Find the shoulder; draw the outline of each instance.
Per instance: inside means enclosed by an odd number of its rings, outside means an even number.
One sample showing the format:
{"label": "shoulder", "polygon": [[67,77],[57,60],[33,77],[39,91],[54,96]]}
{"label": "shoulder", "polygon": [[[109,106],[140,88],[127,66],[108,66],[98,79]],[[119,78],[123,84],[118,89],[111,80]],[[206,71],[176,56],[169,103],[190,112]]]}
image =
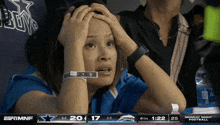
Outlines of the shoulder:
{"label": "shoulder", "polygon": [[116,99],[113,104],[113,110],[117,112],[120,111],[124,113],[131,113],[134,107],[139,99],[147,89],[148,88],[146,83],[143,82],[140,78],[136,77],[131,74],[127,72],[127,69],[122,76],[121,80],[119,82],[116,87],[118,91],[118,95]]}
{"label": "shoulder", "polygon": [[125,91],[129,91],[131,89],[141,89],[146,90],[147,88],[147,84],[143,82],[140,78],[136,77],[133,75],[127,72],[129,71],[126,69],[123,74],[121,79],[119,83],[118,82],[119,86],[121,83],[122,85],[123,86],[121,90],[123,90],[123,94],[124,92]]}
{"label": "shoulder", "polygon": [[17,75],[19,74],[12,76],[14,77],[11,77],[8,83],[9,84],[11,88],[17,87],[21,87],[21,89],[28,91],[34,89],[38,89],[44,91],[49,94],[52,94],[52,90],[42,78],[40,74],[34,67],[30,65],[26,70],[26,71],[21,74],[22,75]]}
{"label": "shoulder", "polygon": [[39,72],[37,70],[36,72],[35,66],[34,68],[31,64],[22,74],[16,74],[11,77],[8,83],[9,85],[13,85],[14,86],[16,84],[21,83],[25,83],[27,81],[32,81],[32,83],[37,82],[35,83],[47,85],[42,78]]}
{"label": "shoulder", "polygon": [[138,16],[137,15],[136,11],[123,11],[121,12],[120,12],[117,14],[116,15],[117,18],[120,17],[120,21],[123,20],[128,19],[133,20],[136,19],[134,18]]}
{"label": "shoulder", "polygon": [[30,92],[31,91],[41,91],[47,94],[52,95],[53,95],[53,91],[52,90],[43,80],[38,77],[37,77],[35,68],[33,66],[29,66],[26,71],[22,74],[19,75],[17,74],[11,77],[8,83],[8,85],[5,96],[3,100],[1,105],[1,109],[3,113],[7,113],[13,112],[13,111],[12,107],[14,106],[16,102],[20,97],[26,93]]}
{"label": "shoulder", "polygon": [[125,16],[130,16],[130,14],[135,14],[137,12],[133,11],[122,11],[120,12],[116,15]]}
{"label": "shoulder", "polygon": [[201,23],[204,21],[204,7],[200,5],[196,5],[187,13],[183,14],[183,15],[189,24],[191,28],[195,28]]}
{"label": "shoulder", "polygon": [[142,12],[146,11],[145,10],[145,7],[141,5],[139,6],[137,6],[139,7],[135,9],[137,10],[131,11],[128,10],[119,12],[117,15],[128,17],[132,17],[136,16]]}
{"label": "shoulder", "polygon": [[[117,18],[120,19],[120,23],[122,26],[126,31],[127,32],[129,32],[131,30],[135,30],[135,28],[139,28],[139,26],[137,24],[141,23],[139,22],[144,22],[146,18],[144,15],[145,7],[141,6],[140,6],[134,11],[124,11],[120,12],[117,14]],[[132,33],[127,33],[130,34]]]}

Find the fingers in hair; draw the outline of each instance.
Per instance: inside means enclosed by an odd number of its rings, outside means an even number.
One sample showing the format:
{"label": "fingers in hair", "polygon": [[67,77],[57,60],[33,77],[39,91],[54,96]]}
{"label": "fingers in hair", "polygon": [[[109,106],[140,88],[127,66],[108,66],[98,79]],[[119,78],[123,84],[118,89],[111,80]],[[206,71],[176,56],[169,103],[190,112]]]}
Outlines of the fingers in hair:
{"label": "fingers in hair", "polygon": [[93,3],[91,6],[93,10],[93,11],[97,11],[102,13],[103,15],[108,16],[111,14],[110,12],[104,5],[96,3]]}
{"label": "fingers in hair", "polygon": [[106,22],[106,23],[111,24],[111,21],[107,16],[99,14],[94,14],[93,17],[97,19],[99,19]]}
{"label": "fingers in hair", "polygon": [[81,6],[75,10],[71,18],[76,19],[79,13],[86,8],[88,8],[88,5],[83,5]]}
{"label": "fingers in hair", "polygon": [[69,19],[70,18],[72,13],[75,9],[75,6],[73,6],[69,8],[66,12],[65,17],[64,15],[64,20]]}
{"label": "fingers in hair", "polygon": [[90,12],[84,17],[83,21],[86,21],[84,22],[89,23],[92,17],[93,17],[95,13],[94,12]]}
{"label": "fingers in hair", "polygon": [[86,8],[79,13],[77,17],[78,20],[82,21],[87,14],[93,10],[91,9],[93,8],[90,7]]}

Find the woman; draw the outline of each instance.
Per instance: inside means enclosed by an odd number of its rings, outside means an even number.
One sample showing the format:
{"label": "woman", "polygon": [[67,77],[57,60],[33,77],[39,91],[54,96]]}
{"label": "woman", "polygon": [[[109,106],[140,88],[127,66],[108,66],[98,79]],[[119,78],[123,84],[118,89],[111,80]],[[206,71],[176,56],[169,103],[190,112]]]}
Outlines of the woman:
{"label": "woman", "polygon": [[[180,7],[182,0],[147,0],[147,4],[144,6],[140,6],[134,11],[125,11],[121,12],[117,15],[120,22],[123,27],[129,36],[138,44],[144,44],[148,48],[150,52],[149,57],[167,73],[173,80],[177,85],[184,95],[187,101],[187,107],[197,106],[197,99],[195,79],[195,74],[200,66],[200,58],[195,49],[194,42],[198,37],[202,35],[203,30],[199,27],[202,25],[196,24],[196,26],[193,19],[188,22],[180,13]],[[129,65],[129,73],[131,73],[137,77],[142,77],[139,72],[134,65]]]}
{"label": "woman", "polygon": [[[182,112],[186,106],[184,97],[177,87],[166,73],[153,62],[148,56],[143,54],[136,60],[135,65],[142,76],[146,83],[128,73],[123,63],[124,58],[122,53],[119,49],[119,47],[128,58],[139,48],[135,42],[128,36],[120,25],[116,17],[112,14],[102,5],[94,3],[90,6],[84,5],[78,8],[74,12],[74,7],[69,8],[63,20],[56,22],[60,15],[51,15],[52,19],[45,23],[45,29],[37,32],[28,40],[26,49],[28,59],[31,65],[22,75],[14,75],[9,83],[6,95],[3,102],[2,108],[4,113],[8,112],[21,113],[48,113],[71,114],[91,114],[99,113],[104,114],[121,112],[126,113],[136,112],[141,113],[171,113],[172,109],[171,104],[179,104],[179,111]],[[91,78],[73,77],[67,76],[71,71],[80,72],[90,71],[91,72],[98,72],[98,78]],[[103,13],[101,14],[93,13],[94,10]],[[59,41],[57,43],[57,35]],[[102,8],[98,9],[100,5]]]}

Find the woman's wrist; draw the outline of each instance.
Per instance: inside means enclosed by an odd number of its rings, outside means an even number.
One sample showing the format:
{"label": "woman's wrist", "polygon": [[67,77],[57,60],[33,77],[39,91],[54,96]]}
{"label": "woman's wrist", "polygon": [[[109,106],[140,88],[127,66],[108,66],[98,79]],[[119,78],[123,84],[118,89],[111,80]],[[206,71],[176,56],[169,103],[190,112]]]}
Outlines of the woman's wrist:
{"label": "woman's wrist", "polygon": [[118,45],[125,54],[127,57],[128,57],[134,53],[138,48],[138,45],[132,40],[126,40],[128,41],[121,42],[120,45]]}
{"label": "woman's wrist", "polygon": [[81,40],[69,40],[71,41],[66,41],[64,45],[64,49],[68,50],[69,49],[74,49],[72,48],[76,49],[74,48],[78,49],[76,48],[81,49],[82,49],[84,45],[85,42]]}
{"label": "woman's wrist", "polygon": [[71,84],[76,82],[77,83],[81,82],[79,83],[83,84],[81,83],[87,83],[87,81],[81,78],[68,78],[70,79],[63,80],[62,83],[63,85],[63,83],[68,84],[70,83]]}

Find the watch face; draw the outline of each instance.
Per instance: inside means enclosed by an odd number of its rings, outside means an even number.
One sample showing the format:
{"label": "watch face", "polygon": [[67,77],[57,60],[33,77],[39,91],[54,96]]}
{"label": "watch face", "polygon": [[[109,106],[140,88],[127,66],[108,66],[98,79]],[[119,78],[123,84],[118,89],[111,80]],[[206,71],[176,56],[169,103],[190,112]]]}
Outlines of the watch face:
{"label": "watch face", "polygon": [[131,64],[135,64],[137,60],[140,60],[138,59],[144,55],[144,54],[149,55],[149,50],[146,48],[148,47],[146,47],[142,44],[140,44],[140,46],[132,55],[127,58],[129,63]]}
{"label": "watch face", "polygon": [[149,55],[149,49],[144,45],[141,46],[146,50],[146,53],[144,54]]}

